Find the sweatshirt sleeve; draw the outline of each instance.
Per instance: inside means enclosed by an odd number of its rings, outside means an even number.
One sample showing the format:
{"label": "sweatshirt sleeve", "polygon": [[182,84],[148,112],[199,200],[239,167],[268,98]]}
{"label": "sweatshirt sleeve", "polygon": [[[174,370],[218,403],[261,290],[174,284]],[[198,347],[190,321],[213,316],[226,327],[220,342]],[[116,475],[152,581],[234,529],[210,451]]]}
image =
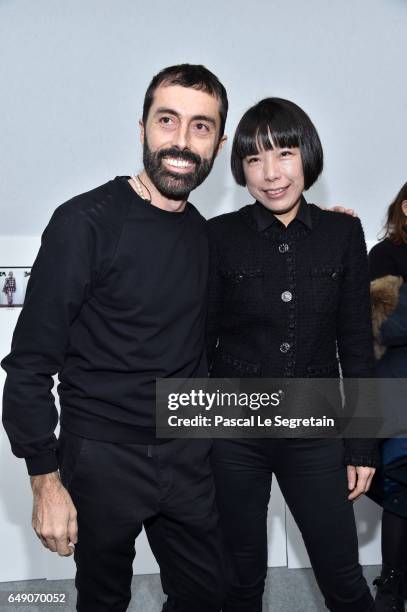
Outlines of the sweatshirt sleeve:
{"label": "sweatshirt sleeve", "polygon": [[208,303],[206,333],[206,342],[209,371],[211,370],[221,329],[221,324],[223,304],[223,281],[220,272],[220,261],[214,233],[210,231],[209,234],[210,258],[209,269],[208,295]]}
{"label": "sweatshirt sleeve", "polygon": [[43,234],[40,249],[33,266],[27,289],[25,302],[13,335],[11,351],[1,364],[7,374],[3,398],[3,422],[15,456],[25,458],[29,475],[49,473],[58,469],[54,430],[58,421],[58,414],[52,393],[53,376],[61,370],[68,342],[70,327],[80,311],[82,304],[89,298],[92,282],[92,244],[94,240],[90,223],[85,212],[70,202],[61,206],[56,210]]}

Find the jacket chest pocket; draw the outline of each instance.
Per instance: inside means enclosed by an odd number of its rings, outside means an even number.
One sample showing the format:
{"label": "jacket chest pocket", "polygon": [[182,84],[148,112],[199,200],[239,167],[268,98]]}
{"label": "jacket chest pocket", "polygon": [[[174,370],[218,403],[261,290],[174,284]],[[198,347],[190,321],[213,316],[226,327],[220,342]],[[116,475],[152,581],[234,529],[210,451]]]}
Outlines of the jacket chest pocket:
{"label": "jacket chest pocket", "polygon": [[232,312],[244,314],[257,313],[261,312],[264,308],[264,297],[263,293],[264,277],[264,270],[261,268],[237,268],[235,269],[226,269],[222,271],[225,287],[225,300],[227,305],[227,309]]}
{"label": "jacket chest pocket", "polygon": [[338,265],[314,267],[310,269],[310,283],[311,295],[310,306],[318,313],[335,311],[338,305],[341,284],[344,272],[343,265],[339,264]]}

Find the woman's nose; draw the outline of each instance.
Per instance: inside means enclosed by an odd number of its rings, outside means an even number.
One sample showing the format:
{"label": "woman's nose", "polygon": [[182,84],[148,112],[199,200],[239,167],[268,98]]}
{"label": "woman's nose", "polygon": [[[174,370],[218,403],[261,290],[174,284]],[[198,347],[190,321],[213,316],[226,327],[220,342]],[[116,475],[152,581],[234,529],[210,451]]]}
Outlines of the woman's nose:
{"label": "woman's nose", "polygon": [[275,159],[271,151],[267,157],[263,166],[264,170],[264,177],[266,181],[272,181],[280,177],[281,174],[279,165],[278,160]]}

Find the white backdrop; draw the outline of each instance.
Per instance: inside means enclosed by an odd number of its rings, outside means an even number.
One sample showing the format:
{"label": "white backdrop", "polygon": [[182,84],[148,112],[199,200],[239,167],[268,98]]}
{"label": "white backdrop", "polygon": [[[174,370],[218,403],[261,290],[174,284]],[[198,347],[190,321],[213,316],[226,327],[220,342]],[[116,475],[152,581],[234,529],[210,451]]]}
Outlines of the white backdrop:
{"label": "white backdrop", "polygon": [[[0,106],[1,128],[0,151],[0,265],[30,265],[38,247],[40,235],[54,208],[70,197],[118,175],[140,169],[138,125],[145,90],[153,74],[165,66],[180,62],[203,63],[216,73],[228,89],[230,108],[227,131],[231,136],[241,114],[258,99],[270,95],[290,98],[305,108],[317,126],[324,146],[326,161],[324,175],[308,195],[308,200],[329,204],[340,202],[356,208],[362,220],[368,241],[375,242],[387,205],[407,178],[405,161],[407,90],[405,75],[405,34],[407,30],[407,3],[403,0],[307,0],[224,0],[179,0],[171,6],[159,0],[144,3],[137,0],[71,0],[62,4],[49,0],[0,0]],[[1,555],[0,580],[73,575],[72,560],[59,560],[41,549],[30,528],[30,491],[23,462],[12,457],[3,431],[0,436],[0,535],[5,555]],[[191,199],[207,217],[238,208],[249,201],[245,191],[233,184],[228,165],[230,141],[216,162],[212,174]],[[277,490],[272,494],[270,564],[296,567],[309,564],[297,530]],[[378,510],[368,500],[356,503],[362,563],[379,563]],[[7,353],[18,310],[0,309],[0,355]],[[145,540],[141,540],[135,570],[142,573],[157,570]],[[0,372],[0,387],[5,379]]]}
{"label": "white backdrop", "polygon": [[[218,75],[228,90],[230,105],[227,132],[231,137],[242,112],[265,95],[293,99],[309,113],[320,133],[326,160],[324,175],[308,195],[312,202],[343,202],[358,209],[369,239],[375,239],[387,204],[407,179],[405,152],[407,137],[407,80],[405,76],[407,5],[406,0],[289,0],[179,0],[170,6],[161,0],[70,0],[63,2],[48,0],[0,0],[0,115],[1,127],[0,150],[0,235],[39,235],[56,205],[117,175],[140,169],[138,126],[144,93],[153,75],[164,67],[179,62],[202,63]],[[234,185],[229,169],[230,141],[216,162],[212,174],[194,194],[192,199],[207,218],[248,203],[246,192]]]}

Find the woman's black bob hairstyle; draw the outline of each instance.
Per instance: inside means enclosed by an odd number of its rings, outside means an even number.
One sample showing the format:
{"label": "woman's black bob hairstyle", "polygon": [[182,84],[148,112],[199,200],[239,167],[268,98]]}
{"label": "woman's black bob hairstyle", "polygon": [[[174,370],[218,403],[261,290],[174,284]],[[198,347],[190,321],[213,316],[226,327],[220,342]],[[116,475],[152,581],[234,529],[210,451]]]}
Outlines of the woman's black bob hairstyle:
{"label": "woman's black bob hairstyle", "polygon": [[270,151],[273,147],[286,148],[298,147],[300,149],[304,175],[305,190],[309,189],[315,182],[323,170],[323,149],[317,131],[307,114],[298,106],[290,101],[278,98],[265,98],[249,109],[243,116],[238,125],[233,141],[231,159],[231,167],[234,178],[239,185],[245,186],[246,182],[243,169],[243,160],[246,156],[255,155],[262,149]]}

